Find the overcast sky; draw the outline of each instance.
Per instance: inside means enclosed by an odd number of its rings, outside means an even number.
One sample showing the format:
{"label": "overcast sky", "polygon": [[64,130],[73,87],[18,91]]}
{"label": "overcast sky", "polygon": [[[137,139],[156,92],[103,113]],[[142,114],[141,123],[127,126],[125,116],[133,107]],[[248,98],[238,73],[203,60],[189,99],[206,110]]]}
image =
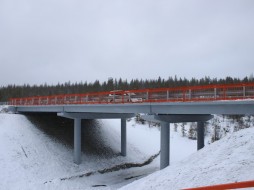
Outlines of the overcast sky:
{"label": "overcast sky", "polygon": [[142,79],[167,78],[175,75],[188,78],[194,77],[199,78],[206,76],[222,78],[226,76],[239,77],[249,76],[254,70],[254,0],[143,0],[8,0],[0,0],[0,85],[15,84],[40,84],[44,83],[53,84],[70,81],[75,82],[86,81],[90,82],[96,80],[104,81],[109,77],[127,79],[137,78]]}

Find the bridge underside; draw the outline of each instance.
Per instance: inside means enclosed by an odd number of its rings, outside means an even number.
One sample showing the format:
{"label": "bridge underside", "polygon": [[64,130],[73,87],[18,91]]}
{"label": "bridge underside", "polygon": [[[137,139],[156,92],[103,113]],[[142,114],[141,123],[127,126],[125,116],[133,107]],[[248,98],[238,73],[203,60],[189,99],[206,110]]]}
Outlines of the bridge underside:
{"label": "bridge underside", "polygon": [[[197,148],[198,150],[204,147],[204,122],[212,118],[214,116],[206,114],[200,115],[176,114],[167,115],[143,115],[142,118],[148,121],[157,122],[161,123],[161,149],[160,164],[160,168],[162,169],[168,166],[170,162],[170,128],[169,130],[170,123],[187,122],[198,122],[197,135],[198,133]],[[67,118],[74,119],[74,161],[77,165],[81,163],[81,119],[121,119],[121,155],[126,157],[127,153],[127,139],[126,118],[130,118],[135,116],[135,114],[131,114],[129,113],[125,114],[121,113],[71,113],[61,112],[56,115]]]}
{"label": "bridge underside", "polygon": [[58,116],[63,117],[70,119],[74,119],[74,163],[79,164],[81,163],[81,120],[84,119],[116,119],[120,118],[121,120],[121,155],[126,156],[127,149],[127,145],[126,120],[128,118],[134,117],[135,114],[130,114],[114,113],[116,114],[108,113],[69,113],[63,112],[65,113],[57,113]]}

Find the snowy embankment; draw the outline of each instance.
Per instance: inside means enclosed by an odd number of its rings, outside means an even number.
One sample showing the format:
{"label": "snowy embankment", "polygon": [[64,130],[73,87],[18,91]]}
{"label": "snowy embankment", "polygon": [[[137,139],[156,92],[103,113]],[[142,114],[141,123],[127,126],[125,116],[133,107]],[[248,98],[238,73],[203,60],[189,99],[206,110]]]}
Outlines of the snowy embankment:
{"label": "snowy embankment", "polygon": [[[85,130],[85,148],[82,154],[82,164],[79,166],[73,163],[73,149],[71,144],[67,144],[61,140],[63,133],[73,138],[73,134],[63,131],[62,124],[51,121],[51,117],[44,125],[49,125],[44,129],[32,123],[24,115],[0,113],[0,169],[1,167],[0,178],[1,183],[0,189],[36,189],[40,190],[45,189],[115,189],[119,188],[128,189],[176,189],[214,184],[231,182],[254,179],[254,128],[245,129],[232,134],[228,134],[220,140],[209,145],[211,136],[215,130],[208,131],[206,140],[207,146],[196,153],[196,140],[192,140],[182,137],[184,133],[183,127],[179,128],[175,133],[175,125],[171,125],[170,144],[170,158],[171,166],[159,172],[159,157],[149,164],[142,167],[123,169],[112,172],[104,173],[99,171],[119,165],[127,163],[143,163],[151,157],[159,152],[160,145],[160,133],[159,128],[155,127],[150,128],[146,125],[137,124],[134,119],[127,122],[128,155],[125,157],[120,156],[120,120],[101,120],[95,122],[90,126],[86,125]],[[228,131],[233,124],[230,120],[217,117],[215,118],[224,126],[223,131]],[[5,112],[8,110],[0,106],[0,111]],[[190,127],[186,126],[186,130],[190,133]],[[216,125],[212,120],[210,125]],[[69,129],[73,132],[72,124]],[[253,121],[253,117],[247,120]],[[58,134],[61,138],[56,138]]]}
{"label": "snowy embankment", "polygon": [[[0,178],[1,183],[0,189],[36,189],[40,190],[45,189],[96,189],[116,189],[159,170],[159,160],[157,157],[151,164],[141,167],[131,168],[102,174],[98,171],[126,163],[142,163],[159,152],[160,132],[158,128],[150,128],[146,125],[136,124],[133,119],[127,123],[128,154],[127,157],[120,156],[120,120],[106,120],[98,121],[97,125],[86,129],[95,130],[90,135],[89,139],[91,146],[89,145],[82,154],[82,164],[79,166],[73,163],[73,148],[60,141],[30,122],[24,115],[0,113],[0,169],[1,167]],[[171,161],[176,162],[186,157],[196,151],[196,141],[190,140],[186,138],[182,138],[179,134],[172,131],[171,136]],[[103,146],[103,149],[109,150],[109,154],[104,155],[104,152],[97,153],[89,149],[89,147]],[[61,133],[61,126],[50,126],[57,129],[57,133]],[[86,176],[88,172],[94,172],[94,175]],[[4,113],[7,110],[2,109]]]}
{"label": "snowy embankment", "polygon": [[254,128],[250,128],[248,129],[244,129],[235,133],[231,134],[216,142],[207,146],[203,149],[191,155],[187,158],[180,162],[148,176],[121,188],[121,190],[143,189],[147,190],[152,189],[160,190],[169,189],[178,189],[192,187],[203,186],[224,183],[228,183],[240,181],[253,180],[254,178]]}

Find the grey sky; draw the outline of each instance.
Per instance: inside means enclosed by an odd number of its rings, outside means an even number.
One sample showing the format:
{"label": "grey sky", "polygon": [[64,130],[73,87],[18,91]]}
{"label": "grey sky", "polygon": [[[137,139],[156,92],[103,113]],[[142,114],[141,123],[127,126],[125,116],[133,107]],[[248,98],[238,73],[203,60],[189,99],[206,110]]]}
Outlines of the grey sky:
{"label": "grey sky", "polygon": [[52,84],[70,81],[74,82],[99,80],[104,82],[108,77],[128,79],[135,78],[156,78],[160,76],[164,78],[175,75],[189,78],[194,77],[199,78],[204,76],[219,77],[229,76],[242,78],[254,72],[254,0],[248,0],[148,0],[26,0],[20,1],[14,0],[0,0],[0,85],[13,84],[38,84],[45,83]]}

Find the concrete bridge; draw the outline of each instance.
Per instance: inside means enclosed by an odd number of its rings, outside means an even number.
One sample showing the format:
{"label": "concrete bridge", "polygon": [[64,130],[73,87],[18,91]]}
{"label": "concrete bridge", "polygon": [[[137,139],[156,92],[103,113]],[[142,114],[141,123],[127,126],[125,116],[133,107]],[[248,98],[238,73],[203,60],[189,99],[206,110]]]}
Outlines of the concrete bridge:
{"label": "concrete bridge", "polygon": [[242,115],[254,115],[254,83],[246,84],[222,85],[215,85],[175,88],[153,89],[149,89],[126,91],[117,91],[94,93],[47,96],[40,96],[21,98],[14,98],[9,100],[10,109],[17,113],[55,113],[61,117],[69,118],[74,120],[74,161],[77,165],[81,163],[81,119],[121,119],[121,154],[126,157],[127,151],[126,119],[133,117],[138,113],[142,113],[145,120],[159,122],[161,123],[161,158],[160,168],[162,169],[168,166],[170,161],[169,148],[169,124],[181,122],[197,122],[197,148],[198,150],[204,147],[204,123],[213,117],[213,114]]}

